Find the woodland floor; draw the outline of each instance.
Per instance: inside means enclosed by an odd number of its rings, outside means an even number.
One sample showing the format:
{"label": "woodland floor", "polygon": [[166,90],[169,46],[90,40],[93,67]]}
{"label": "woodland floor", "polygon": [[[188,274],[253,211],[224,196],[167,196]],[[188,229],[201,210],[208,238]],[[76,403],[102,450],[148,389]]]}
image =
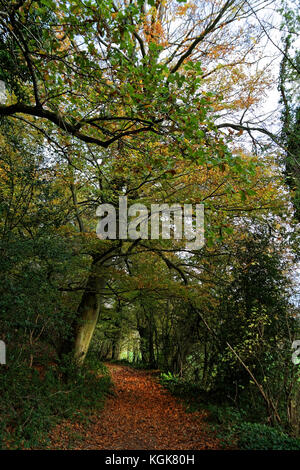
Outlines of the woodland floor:
{"label": "woodland floor", "polygon": [[107,364],[114,383],[114,393],[107,398],[104,410],[94,415],[90,423],[63,423],[55,428],[52,433],[51,444],[52,449],[134,450],[197,450],[220,449],[220,444],[207,423],[208,412],[204,410],[191,413],[186,413],[184,404],[180,402],[159,384],[154,371],[137,370],[127,366],[111,364]]}

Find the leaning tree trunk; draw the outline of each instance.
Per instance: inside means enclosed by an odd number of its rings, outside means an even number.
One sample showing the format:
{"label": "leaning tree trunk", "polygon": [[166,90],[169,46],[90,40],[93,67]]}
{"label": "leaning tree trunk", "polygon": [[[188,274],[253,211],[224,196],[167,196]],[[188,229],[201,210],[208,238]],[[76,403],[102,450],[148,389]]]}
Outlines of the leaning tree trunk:
{"label": "leaning tree trunk", "polygon": [[[101,302],[101,290],[104,289],[107,279],[103,274],[97,274],[97,272],[91,272],[78,308],[77,315],[77,320],[75,329],[74,352],[74,356],[78,363],[82,364],[86,356],[98,320]],[[95,267],[93,262],[92,269]]]}
{"label": "leaning tree trunk", "polygon": [[60,356],[66,354],[73,353],[74,357],[79,364],[83,363],[89,348],[90,343],[98,320],[102,298],[101,293],[105,286],[107,281],[107,274],[105,270],[110,263],[106,263],[98,257],[95,257],[92,262],[89,276],[80,302],[77,311],[75,318],[71,326],[71,336],[63,342],[60,348]]}

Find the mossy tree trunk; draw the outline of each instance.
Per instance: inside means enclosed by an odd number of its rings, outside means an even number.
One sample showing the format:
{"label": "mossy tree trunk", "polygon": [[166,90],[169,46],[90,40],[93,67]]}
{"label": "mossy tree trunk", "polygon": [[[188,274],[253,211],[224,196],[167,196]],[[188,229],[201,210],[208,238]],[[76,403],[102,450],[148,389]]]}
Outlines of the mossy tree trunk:
{"label": "mossy tree trunk", "polygon": [[[80,302],[77,311],[75,318],[71,327],[72,332],[69,338],[62,345],[60,349],[60,355],[72,353],[79,365],[83,363],[89,348],[99,316],[102,299],[102,294],[108,279],[107,267],[109,267],[111,258],[104,260],[105,256],[95,256],[92,262],[88,279]],[[106,254],[112,255],[112,250]]]}
{"label": "mossy tree trunk", "polygon": [[102,274],[97,274],[97,269],[96,272],[91,272],[78,308],[77,320],[75,329],[74,352],[74,356],[78,363],[82,364],[88,351],[91,340],[93,336],[96,325],[98,321],[101,303],[101,292],[104,288],[107,280],[106,276]]}

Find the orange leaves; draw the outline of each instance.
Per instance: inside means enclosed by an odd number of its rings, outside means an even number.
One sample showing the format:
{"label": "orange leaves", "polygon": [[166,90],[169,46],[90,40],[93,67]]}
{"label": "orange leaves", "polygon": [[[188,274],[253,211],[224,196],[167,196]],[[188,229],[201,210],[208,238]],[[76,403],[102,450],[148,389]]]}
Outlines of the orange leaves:
{"label": "orange leaves", "polygon": [[[219,449],[219,442],[210,430],[206,420],[208,414],[205,410],[193,413],[186,413],[184,405],[180,403],[167,391],[161,386],[155,378],[157,371],[149,371],[137,370],[127,367],[108,364],[115,386],[115,395],[107,401],[105,409],[100,416],[95,415],[92,424],[88,427],[82,424],[68,423],[68,427],[73,431],[80,432],[81,437],[74,445],[74,449],[121,450],[129,449],[134,450],[166,449],[192,450]],[[52,447],[66,448],[69,442],[68,434],[63,426],[58,426],[52,434]]]}

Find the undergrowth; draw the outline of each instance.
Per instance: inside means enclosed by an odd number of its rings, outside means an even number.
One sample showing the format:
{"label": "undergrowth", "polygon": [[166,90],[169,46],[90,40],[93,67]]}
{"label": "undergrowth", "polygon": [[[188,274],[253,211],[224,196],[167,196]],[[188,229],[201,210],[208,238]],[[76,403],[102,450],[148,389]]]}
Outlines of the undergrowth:
{"label": "undergrowth", "polygon": [[39,368],[29,368],[19,363],[11,364],[0,372],[0,393],[1,397],[0,406],[1,421],[0,426],[0,449],[21,449],[44,448],[49,444],[49,430],[64,418],[80,420],[88,420],[92,411],[103,407],[106,394],[111,390],[111,380],[107,370],[104,366],[89,359],[84,367],[78,368],[68,357],[60,363]]}
{"label": "undergrowth", "polygon": [[283,429],[273,427],[261,422],[252,422],[249,410],[233,406],[226,401],[221,402],[219,396],[208,392],[202,389],[196,384],[190,383],[179,377],[169,372],[167,373],[162,373],[160,377],[160,383],[174,395],[185,403],[187,411],[192,412],[204,409],[209,410],[209,415],[208,419],[211,425],[211,429],[216,432],[221,444],[225,448],[234,448],[242,450],[300,450],[300,439],[289,436]]}

